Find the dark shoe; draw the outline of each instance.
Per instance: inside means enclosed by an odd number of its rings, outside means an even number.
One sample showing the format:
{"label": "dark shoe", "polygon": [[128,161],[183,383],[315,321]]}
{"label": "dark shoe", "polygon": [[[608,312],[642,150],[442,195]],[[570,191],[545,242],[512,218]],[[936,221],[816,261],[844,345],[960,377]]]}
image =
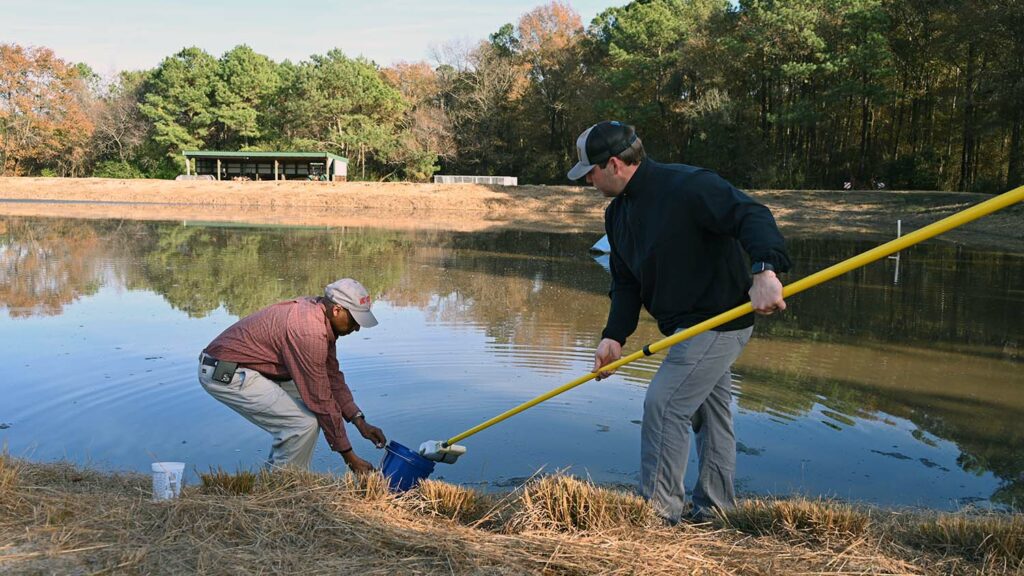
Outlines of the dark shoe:
{"label": "dark shoe", "polygon": [[660,517],[663,526],[668,527],[674,527],[679,524],[680,520],[675,520],[668,518],[664,517]]}
{"label": "dark shoe", "polygon": [[717,517],[713,510],[690,508],[681,516],[681,521],[691,524],[711,524]]}

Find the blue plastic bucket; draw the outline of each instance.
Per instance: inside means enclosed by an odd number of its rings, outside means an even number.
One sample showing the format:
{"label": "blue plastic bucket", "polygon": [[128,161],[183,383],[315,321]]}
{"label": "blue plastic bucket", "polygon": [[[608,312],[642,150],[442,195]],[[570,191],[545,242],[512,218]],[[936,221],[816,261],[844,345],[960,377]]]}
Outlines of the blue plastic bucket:
{"label": "blue plastic bucket", "polygon": [[381,471],[388,479],[390,490],[394,492],[404,492],[416,486],[422,480],[428,477],[434,469],[435,463],[393,440],[385,448],[386,452],[381,463]]}

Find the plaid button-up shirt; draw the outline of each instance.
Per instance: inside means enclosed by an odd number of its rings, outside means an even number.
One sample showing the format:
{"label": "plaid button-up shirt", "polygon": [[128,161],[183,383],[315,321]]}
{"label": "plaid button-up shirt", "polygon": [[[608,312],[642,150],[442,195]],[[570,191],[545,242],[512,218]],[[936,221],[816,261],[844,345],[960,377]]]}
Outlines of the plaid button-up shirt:
{"label": "plaid button-up shirt", "polygon": [[304,297],[272,305],[238,321],[213,340],[205,350],[207,354],[221,360],[236,362],[242,367],[255,370],[273,379],[293,379],[304,403],[315,414],[329,444],[333,450],[341,452],[351,447],[344,426],[344,420],[350,420],[359,410],[340,370],[337,356],[335,335],[325,313],[326,308],[322,298]]}

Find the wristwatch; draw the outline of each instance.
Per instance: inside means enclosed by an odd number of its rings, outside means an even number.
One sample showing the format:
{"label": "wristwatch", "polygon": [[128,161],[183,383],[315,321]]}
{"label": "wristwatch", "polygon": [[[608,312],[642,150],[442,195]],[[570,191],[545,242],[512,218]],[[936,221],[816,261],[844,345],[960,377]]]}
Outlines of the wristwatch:
{"label": "wristwatch", "polygon": [[767,262],[754,262],[751,268],[751,274],[754,275],[767,271],[776,271],[773,265]]}
{"label": "wristwatch", "polygon": [[351,419],[349,421],[354,423],[356,419],[357,419],[361,418],[365,420],[365,416],[363,412],[361,411],[357,411],[357,413],[353,415]]}

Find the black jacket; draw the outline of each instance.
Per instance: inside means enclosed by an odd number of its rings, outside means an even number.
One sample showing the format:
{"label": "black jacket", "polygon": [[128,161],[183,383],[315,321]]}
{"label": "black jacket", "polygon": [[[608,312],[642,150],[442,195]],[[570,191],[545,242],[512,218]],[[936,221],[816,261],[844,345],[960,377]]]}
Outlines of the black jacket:
{"label": "black jacket", "polygon": [[[622,193],[612,200],[606,210],[605,225],[611,248],[610,264],[612,279],[610,291],[611,307],[603,336],[623,343],[636,328],[641,303],[658,322],[659,328],[666,336],[749,301],[750,267],[742,252],[746,250],[751,262],[769,262],[779,272],[786,272],[790,265],[784,242],[770,211],[710,170],[679,164],[663,164],[644,159]],[[721,331],[742,329],[753,324],[753,315],[747,315],[715,328]]]}

